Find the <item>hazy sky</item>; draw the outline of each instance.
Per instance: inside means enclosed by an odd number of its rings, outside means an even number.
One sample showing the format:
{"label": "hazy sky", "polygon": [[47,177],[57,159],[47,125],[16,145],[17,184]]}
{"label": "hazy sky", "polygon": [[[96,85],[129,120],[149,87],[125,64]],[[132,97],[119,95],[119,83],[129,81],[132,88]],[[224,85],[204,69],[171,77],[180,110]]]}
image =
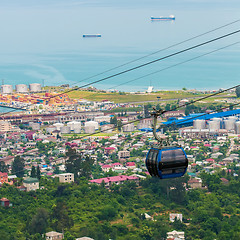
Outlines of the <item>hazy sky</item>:
{"label": "hazy sky", "polygon": [[[130,31],[127,21],[125,25],[121,24],[125,17],[130,24],[141,14],[147,18],[153,13],[158,13],[169,14],[179,11],[186,12],[191,18],[196,11],[202,9],[206,9],[206,15],[210,16],[212,10],[214,19],[218,8],[227,10],[223,17],[230,16],[232,9],[236,9],[240,6],[240,1],[236,0],[224,1],[226,0],[172,0],[168,1],[158,0],[66,0],[4,0],[0,0],[0,30],[1,34],[0,43],[0,52],[9,54],[12,53],[35,53],[60,51],[81,50],[82,48],[79,44],[79,40],[85,32],[98,33],[105,30],[116,34],[119,27],[119,32]],[[203,16],[203,21],[208,16]],[[222,19],[218,19],[220,24]],[[131,14],[134,18],[130,19]],[[138,28],[141,29],[141,24]],[[215,18],[213,21],[217,22]]]}

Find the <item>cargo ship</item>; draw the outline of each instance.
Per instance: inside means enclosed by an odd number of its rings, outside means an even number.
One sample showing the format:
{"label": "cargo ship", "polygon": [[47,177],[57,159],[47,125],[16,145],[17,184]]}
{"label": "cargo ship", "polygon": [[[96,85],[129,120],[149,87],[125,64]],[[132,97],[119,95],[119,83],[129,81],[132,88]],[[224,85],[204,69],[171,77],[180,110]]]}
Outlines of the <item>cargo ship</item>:
{"label": "cargo ship", "polygon": [[170,17],[161,17],[163,16],[157,17],[151,17],[151,20],[153,21],[157,20],[155,21],[170,21],[175,20],[175,16],[173,15],[168,16]]}
{"label": "cargo ship", "polygon": [[91,37],[89,38],[94,37],[101,37],[101,34],[84,34],[83,37]]}

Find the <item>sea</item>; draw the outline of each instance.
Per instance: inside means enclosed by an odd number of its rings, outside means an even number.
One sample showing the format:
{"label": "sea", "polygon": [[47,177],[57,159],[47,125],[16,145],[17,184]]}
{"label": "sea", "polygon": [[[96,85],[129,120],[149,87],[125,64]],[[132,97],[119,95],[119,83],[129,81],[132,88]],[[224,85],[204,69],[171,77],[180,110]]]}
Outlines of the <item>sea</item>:
{"label": "sea", "polygon": [[[45,0],[38,1],[28,0],[16,0],[6,1],[0,0],[0,29],[1,33],[0,42],[0,84],[12,84],[15,89],[15,84],[22,84],[39,83],[45,86],[56,86],[64,84],[81,87],[87,84],[100,89],[134,92],[147,90],[148,86],[153,86],[155,90],[174,90],[184,88],[202,90],[210,90],[230,87],[240,83],[240,43],[240,32],[222,39],[145,66],[118,76],[107,79],[98,83],[94,82],[157,59],[162,58],[180,51],[240,29],[240,21],[197,38],[185,41],[194,37],[240,19],[240,0],[172,0],[168,1],[158,0]],[[156,17],[174,15],[176,21],[151,21],[151,16]],[[83,38],[83,34],[101,34],[101,38]]]}

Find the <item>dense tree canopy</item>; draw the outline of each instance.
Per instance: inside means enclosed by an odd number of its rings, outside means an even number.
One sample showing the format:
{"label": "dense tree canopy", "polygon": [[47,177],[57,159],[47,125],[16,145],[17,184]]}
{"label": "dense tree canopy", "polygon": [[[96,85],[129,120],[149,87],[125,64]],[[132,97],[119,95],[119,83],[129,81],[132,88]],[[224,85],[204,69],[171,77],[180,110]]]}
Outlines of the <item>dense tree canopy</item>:
{"label": "dense tree canopy", "polygon": [[23,177],[24,175],[24,165],[25,167],[24,159],[19,156],[16,156],[14,159],[14,160],[12,164],[12,174],[14,174],[18,177]]}

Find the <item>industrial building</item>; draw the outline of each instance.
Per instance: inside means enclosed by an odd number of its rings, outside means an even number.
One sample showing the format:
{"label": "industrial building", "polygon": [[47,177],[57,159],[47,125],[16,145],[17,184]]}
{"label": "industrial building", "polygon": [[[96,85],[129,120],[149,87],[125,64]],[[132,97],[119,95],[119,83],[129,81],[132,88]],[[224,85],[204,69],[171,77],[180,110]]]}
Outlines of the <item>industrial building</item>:
{"label": "industrial building", "polygon": [[1,93],[4,94],[12,94],[13,90],[13,89],[12,85],[1,85]]}
{"label": "industrial building", "polygon": [[29,91],[32,92],[40,92],[41,90],[41,84],[37,83],[31,83],[33,84],[29,84]]}
{"label": "industrial building", "polygon": [[232,116],[236,116],[240,115],[240,109],[234,109],[236,110],[232,110],[223,112],[208,114],[205,113],[191,114],[187,116],[180,119],[176,119],[165,122],[162,123],[167,126],[174,124],[178,127],[194,126],[193,125],[193,121],[198,119],[202,119],[203,120],[208,121],[211,119],[218,118],[223,119],[221,118],[226,118]]}
{"label": "industrial building", "polygon": [[28,88],[26,84],[19,84],[15,86],[16,92],[19,93],[27,93],[28,92]]}

